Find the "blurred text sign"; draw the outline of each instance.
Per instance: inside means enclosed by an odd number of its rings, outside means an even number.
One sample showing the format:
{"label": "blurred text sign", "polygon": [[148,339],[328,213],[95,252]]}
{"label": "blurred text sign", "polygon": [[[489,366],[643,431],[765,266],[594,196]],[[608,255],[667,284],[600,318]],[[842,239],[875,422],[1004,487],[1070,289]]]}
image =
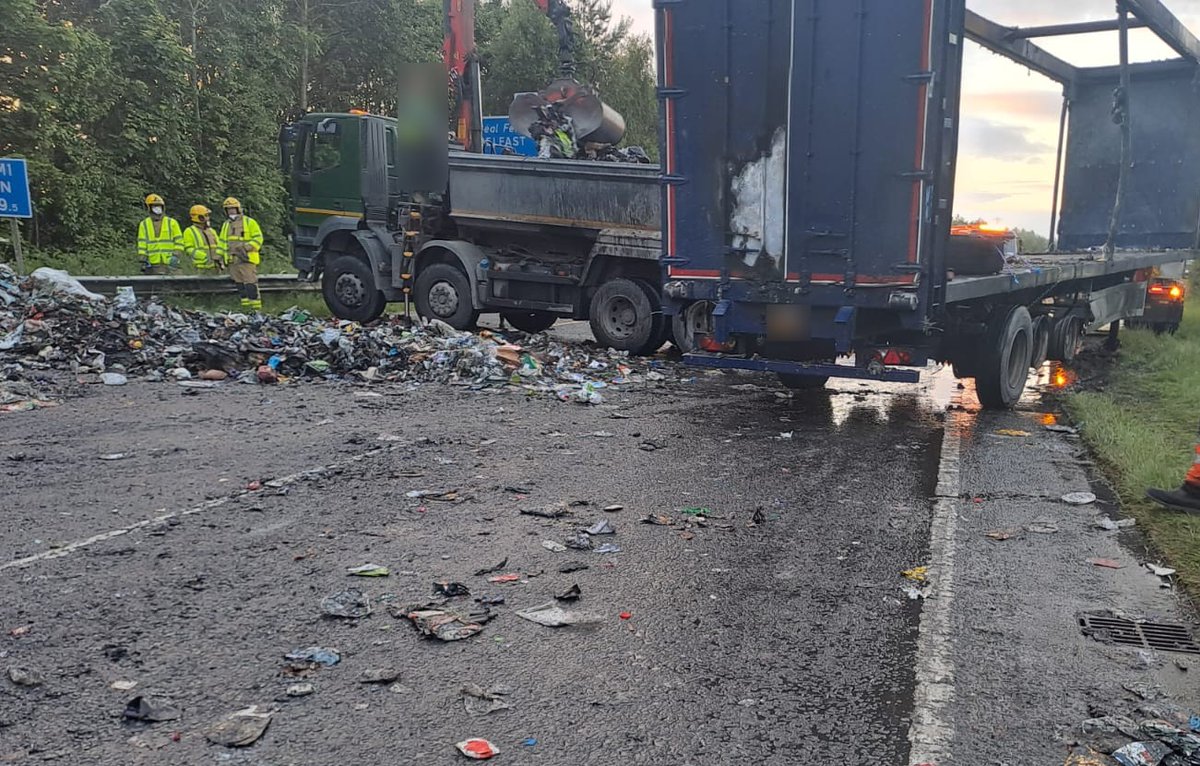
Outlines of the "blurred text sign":
{"label": "blurred text sign", "polygon": [[17,158],[0,158],[0,217],[21,218],[30,218],[33,216],[26,160]]}

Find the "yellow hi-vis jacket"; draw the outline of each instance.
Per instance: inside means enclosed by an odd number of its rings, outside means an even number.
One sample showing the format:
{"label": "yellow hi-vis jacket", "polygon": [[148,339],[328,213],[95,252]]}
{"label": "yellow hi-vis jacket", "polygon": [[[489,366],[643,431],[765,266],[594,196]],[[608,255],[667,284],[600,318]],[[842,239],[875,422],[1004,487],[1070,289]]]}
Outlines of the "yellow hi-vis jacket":
{"label": "yellow hi-vis jacket", "polygon": [[[217,232],[210,228],[204,229],[194,224],[186,229],[183,236],[183,248],[186,255],[190,257],[195,268],[204,270],[216,268],[219,263],[223,263],[222,245]],[[211,246],[206,235],[206,231],[212,234]]]}
{"label": "yellow hi-vis jacket", "polygon": [[169,216],[163,216],[156,231],[154,219],[148,216],[139,224],[138,237],[138,254],[141,259],[147,261],[152,265],[169,265],[172,257],[175,253],[182,250],[182,234],[179,223]]}
{"label": "yellow hi-vis jacket", "polygon": [[237,263],[239,252],[244,252],[249,264],[258,265],[261,261],[261,252],[264,240],[259,224],[252,218],[243,214],[240,220],[242,224],[242,237],[235,237],[231,236],[231,222],[227,220],[222,224],[219,239],[222,256],[227,264]]}

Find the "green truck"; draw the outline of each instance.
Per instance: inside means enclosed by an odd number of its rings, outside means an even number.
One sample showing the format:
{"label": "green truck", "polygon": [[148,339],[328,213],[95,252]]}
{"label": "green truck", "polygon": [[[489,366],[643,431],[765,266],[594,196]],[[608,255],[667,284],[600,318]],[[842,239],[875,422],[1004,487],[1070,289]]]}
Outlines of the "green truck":
{"label": "green truck", "polygon": [[482,313],[498,314],[518,330],[539,333],[561,318],[588,320],[599,343],[635,353],[650,353],[667,341],[672,323],[662,315],[659,226],[660,169],[652,165],[475,154],[448,147],[448,182],[444,193],[411,193],[400,188],[402,157],[394,119],[374,114],[309,114],[281,131],[281,153],[286,174],[290,177],[294,209],[293,262],[303,278],[321,281],[325,302],[337,317],[366,323],[381,317],[388,303],[412,301],[420,317],[443,320],[458,329],[471,329]]}

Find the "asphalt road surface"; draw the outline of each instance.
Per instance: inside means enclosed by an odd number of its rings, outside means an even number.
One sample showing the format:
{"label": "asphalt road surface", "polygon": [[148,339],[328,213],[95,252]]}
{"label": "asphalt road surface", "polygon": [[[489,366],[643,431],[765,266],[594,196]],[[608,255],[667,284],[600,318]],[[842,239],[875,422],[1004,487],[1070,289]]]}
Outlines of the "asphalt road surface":
{"label": "asphalt road surface", "polygon": [[[768,377],[668,368],[667,381],[607,392],[601,407],[434,385],[412,389],[324,384],[272,387],[229,385],[192,395],[166,383],[90,388],[58,408],[4,416],[0,445],[4,524],[0,531],[0,668],[33,669],[43,683],[25,687],[0,676],[0,762],[95,764],[339,764],[464,762],[454,743],[481,736],[501,748],[500,764],[906,764],[928,757],[940,764],[1060,763],[1078,723],[1098,700],[1116,705],[1124,680],[1154,681],[1185,702],[1196,688],[1173,662],[1138,669],[1133,650],[1101,646],[1081,636],[1070,612],[1077,604],[1149,604],[1161,615],[1179,609],[1118,539],[1090,532],[1098,508],[1066,511],[1053,498],[1088,484],[1088,465],[1078,445],[1039,428],[1044,407],[1034,395],[1022,412],[997,416],[969,412],[974,399],[942,371],[918,387],[834,382],[828,392],[789,397]],[[480,597],[503,598],[479,634],[451,643],[419,635],[404,614],[432,600],[437,581],[461,582],[471,593],[449,603],[464,610]],[[251,705],[274,713],[266,733],[249,748],[231,749],[205,741],[211,724]],[[995,542],[982,536],[993,522],[1053,514],[1062,533]],[[322,599],[352,586],[368,595],[373,612],[359,620],[322,616]],[[125,704],[140,693],[177,707],[178,719],[151,724],[121,720]],[[901,572],[922,564],[955,588],[910,600]],[[485,714],[467,708],[461,691],[466,684],[502,689],[508,709]],[[520,618],[517,611],[549,602],[567,609],[579,623],[552,629]],[[604,519],[617,533],[592,539],[620,551],[550,550]],[[314,669],[289,663],[285,654],[308,646],[337,649],[339,664]],[[1132,559],[1128,570],[1101,573],[1081,562],[1096,551]],[[369,563],[390,567],[387,578],[351,577],[346,569]],[[576,602],[553,601],[574,584],[583,594]],[[1030,437],[997,437],[997,429],[1023,427]],[[296,684],[312,684],[311,695],[287,696]]]}

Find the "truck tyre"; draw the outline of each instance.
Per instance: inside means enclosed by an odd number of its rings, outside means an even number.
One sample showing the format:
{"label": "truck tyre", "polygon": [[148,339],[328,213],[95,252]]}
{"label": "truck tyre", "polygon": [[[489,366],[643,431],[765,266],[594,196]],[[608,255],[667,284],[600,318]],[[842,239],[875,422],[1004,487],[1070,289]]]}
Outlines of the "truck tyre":
{"label": "truck tyre", "polygon": [[504,311],[499,314],[505,321],[519,331],[531,334],[541,333],[551,328],[556,322],[558,317],[554,314],[542,311]]}
{"label": "truck tyre", "polygon": [[443,263],[434,263],[422,268],[416,279],[414,299],[419,316],[426,319],[438,319],[461,331],[471,330],[475,327],[479,314],[473,307],[470,281],[466,274],[458,267]]}
{"label": "truck tyre", "polygon": [[1067,316],[1053,322],[1050,334],[1048,356],[1050,360],[1069,363],[1074,361],[1082,347],[1083,335],[1083,322],[1081,318],[1076,316]]}
{"label": "truck tyre", "polygon": [[364,257],[349,253],[343,253],[327,264],[322,276],[322,292],[325,303],[332,313],[340,319],[366,323],[374,321],[384,314],[387,303],[385,296],[375,285],[372,269]]}
{"label": "truck tyre", "polygon": [[1152,328],[1153,333],[1157,336],[1160,336],[1164,334],[1176,335],[1180,327],[1180,323],[1153,323]]}
{"label": "truck tyre", "polygon": [[672,319],[672,330],[674,343],[684,355],[696,352],[700,347],[700,340],[712,332],[712,316],[713,304],[708,301],[698,301],[689,304],[681,309]]}
{"label": "truck tyre", "polygon": [[979,401],[986,409],[1009,409],[1021,398],[1028,377],[1033,351],[1033,330],[1031,316],[1023,305],[999,310],[991,317],[979,356],[976,374],[976,390]]}
{"label": "truck tyre", "polygon": [[1051,324],[1048,316],[1042,315],[1033,319],[1033,353],[1030,365],[1032,369],[1039,369],[1047,361],[1050,339]]}
{"label": "truck tyre", "polygon": [[618,278],[603,283],[596,291],[590,305],[589,320],[592,331],[598,343],[616,350],[640,353],[658,337],[654,321],[655,312],[651,294],[635,281],[624,278]]}
{"label": "truck tyre", "polygon": [[671,337],[671,325],[670,318],[663,313],[661,293],[651,282],[643,280],[635,280],[650,300],[653,314],[653,335],[646,345],[635,353],[641,355],[651,355],[657,353]]}

